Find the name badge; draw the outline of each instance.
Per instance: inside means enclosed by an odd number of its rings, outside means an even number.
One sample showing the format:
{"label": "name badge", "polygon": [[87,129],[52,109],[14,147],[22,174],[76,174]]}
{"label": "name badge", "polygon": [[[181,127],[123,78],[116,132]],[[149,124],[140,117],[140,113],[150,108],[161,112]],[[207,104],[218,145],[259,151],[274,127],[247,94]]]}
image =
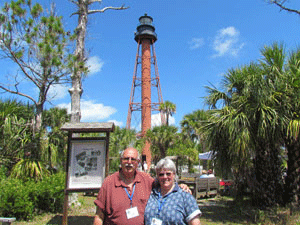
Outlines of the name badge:
{"label": "name badge", "polygon": [[137,207],[134,207],[127,209],[126,212],[127,219],[129,219],[139,216],[138,210]]}
{"label": "name badge", "polygon": [[156,218],[152,218],[151,223],[151,225],[162,225],[162,220]]}

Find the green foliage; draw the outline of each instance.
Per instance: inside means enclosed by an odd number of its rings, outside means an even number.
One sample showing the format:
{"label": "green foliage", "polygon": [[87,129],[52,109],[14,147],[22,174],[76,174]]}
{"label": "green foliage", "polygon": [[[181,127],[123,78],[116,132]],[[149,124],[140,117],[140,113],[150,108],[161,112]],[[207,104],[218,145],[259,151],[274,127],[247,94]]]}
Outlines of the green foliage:
{"label": "green foliage", "polygon": [[65,173],[61,172],[47,177],[35,185],[35,192],[32,192],[31,196],[35,199],[34,204],[35,204],[35,208],[39,209],[42,212],[51,212],[53,213],[62,211],[64,199],[65,177]]}
{"label": "green foliage", "polygon": [[289,59],[282,44],[275,43],[271,46],[265,46],[261,51],[262,59],[239,68],[231,69],[224,77],[220,91],[214,87],[208,87],[207,104],[213,109],[207,123],[199,129],[206,134],[206,146],[215,152],[215,165],[226,170],[231,167],[236,180],[237,190],[241,190],[244,181],[249,183],[255,196],[253,202],[263,208],[276,204],[282,204],[283,200],[282,158],[282,149],[286,150],[288,159],[287,168],[286,188],[285,193],[295,193],[284,199],[299,199],[299,194],[296,194],[300,184],[297,180],[300,174],[299,143],[299,119],[298,115],[299,109],[299,88],[295,80],[299,80],[300,51],[292,52]]}
{"label": "green foliage", "polygon": [[5,180],[0,183],[0,187],[2,191],[0,193],[0,215],[4,217],[15,217],[19,219],[23,219],[25,220],[33,218],[34,210],[34,205],[32,201],[30,199],[30,195],[31,187],[30,189],[25,187],[22,181],[17,179],[8,179],[6,180]]}
{"label": "green foliage", "polygon": [[18,177],[25,180],[31,178],[42,179],[44,175],[46,176],[50,173],[45,168],[49,169],[50,171],[63,168],[66,161],[67,137],[67,133],[60,130],[60,128],[65,122],[69,121],[70,117],[65,109],[53,108],[44,112],[43,127],[43,134],[39,152],[40,160],[36,160],[33,156],[37,147],[35,139],[33,139],[32,130],[33,107],[13,100],[9,100],[5,101],[0,101],[0,133],[1,137],[0,142],[0,164],[7,168],[7,174],[11,174],[12,177]]}
{"label": "green foliage", "polygon": [[[11,76],[14,78],[2,82],[1,89],[12,94],[16,94],[26,98],[33,103],[35,109],[30,112],[34,115],[29,121],[12,114],[3,116],[4,123],[2,127],[4,139],[1,144],[3,149],[0,155],[0,163],[8,164],[9,169],[14,166],[11,175],[22,179],[35,177],[40,180],[44,174],[47,174],[44,164],[44,150],[48,151],[48,147],[42,146],[44,139],[44,131],[42,126],[44,106],[45,102],[50,99],[48,95],[48,90],[54,85],[70,82],[71,66],[69,61],[70,41],[63,27],[62,18],[55,14],[54,7],[50,10],[44,10],[42,6],[38,2],[33,3],[29,0],[13,0],[3,6],[0,18],[0,52],[1,56],[10,60],[18,66],[21,72]],[[19,86],[24,80],[31,81],[32,86],[38,88],[39,94],[30,96],[21,92]],[[53,152],[57,146],[51,141],[49,143],[49,150]],[[50,163],[50,167],[52,167],[53,158]],[[10,83],[13,79],[16,83]],[[7,138],[10,134],[13,138]]]}
{"label": "green foliage", "polygon": [[[14,76],[15,83],[11,84],[10,80],[3,82],[2,89],[7,92],[19,95],[32,101],[36,108],[36,117],[40,119],[46,101],[49,100],[48,93],[49,89],[53,85],[70,82],[70,78],[73,62],[69,62],[69,52],[73,50],[70,46],[72,46],[67,33],[64,29],[62,21],[62,17],[56,15],[53,7],[51,10],[44,10],[40,3],[33,3],[29,0],[19,1],[12,1],[4,4],[0,18],[0,27],[1,31],[0,40],[0,49],[3,57],[13,61],[19,68],[22,72]],[[37,87],[39,91],[38,97],[34,96],[29,96],[20,92],[18,86],[22,80],[29,80],[33,86]],[[39,132],[41,127],[39,122],[36,123],[35,131]]]}
{"label": "green foliage", "polygon": [[131,145],[133,147],[136,142],[136,134],[134,130],[129,130],[125,128],[121,128],[117,126],[115,127],[115,131],[111,133],[110,138],[110,157],[118,157],[120,156],[120,152],[124,150]]}
{"label": "green foliage", "polygon": [[18,179],[11,179],[11,178],[3,180],[0,184],[1,191],[0,194],[0,215],[6,217],[16,217],[19,221],[20,219],[25,220],[32,219],[36,215],[43,212],[61,212],[63,205],[64,197],[65,177],[65,173],[60,173],[50,176],[39,182],[35,182],[34,180],[29,180],[23,184],[23,181]]}
{"label": "green foliage", "polygon": [[1,167],[0,165],[0,183],[3,179],[4,181],[7,177],[7,168],[6,167],[2,165]]}
{"label": "green foliage", "polygon": [[42,162],[30,159],[22,159],[17,163],[15,164],[11,172],[11,177],[17,178],[21,180],[33,179],[36,180],[41,180],[46,176],[50,173],[49,172],[42,163]]}
{"label": "green foliage", "polygon": [[177,127],[173,126],[163,125],[165,126],[157,126],[152,128],[147,131],[145,137],[143,138],[151,143],[151,151],[153,155],[153,160],[155,163],[159,161],[159,159],[164,158],[167,154],[167,150],[170,148],[174,147],[175,143],[178,138]]}
{"label": "green foliage", "polygon": [[0,101],[0,136],[1,134],[0,145],[1,150],[0,153],[0,164],[4,165],[9,171],[18,158],[23,157],[25,149],[32,139],[32,131],[30,126],[33,115],[33,108],[20,102],[14,100]]}
{"label": "green foliage", "polygon": [[43,9],[41,5],[37,3],[38,4],[33,5],[33,7],[31,9],[31,15],[34,17],[32,18],[37,18],[43,11]]}
{"label": "green foliage", "polygon": [[173,103],[169,101],[164,101],[166,102],[161,103],[159,107],[159,110],[166,115],[166,125],[169,125],[169,117],[173,115],[175,112],[176,114],[176,105]]}
{"label": "green foliage", "polygon": [[109,173],[111,174],[118,171],[120,167],[120,159],[118,158],[112,158],[114,159],[110,160],[109,169]]}
{"label": "green foliage", "polygon": [[65,161],[66,163],[67,147],[67,133],[61,130],[60,128],[62,125],[70,120],[70,115],[68,115],[66,109],[55,108],[51,108],[43,113],[43,126],[45,134],[48,138],[44,139],[43,146],[43,150],[41,156],[43,160],[50,169],[54,168],[63,168]]}

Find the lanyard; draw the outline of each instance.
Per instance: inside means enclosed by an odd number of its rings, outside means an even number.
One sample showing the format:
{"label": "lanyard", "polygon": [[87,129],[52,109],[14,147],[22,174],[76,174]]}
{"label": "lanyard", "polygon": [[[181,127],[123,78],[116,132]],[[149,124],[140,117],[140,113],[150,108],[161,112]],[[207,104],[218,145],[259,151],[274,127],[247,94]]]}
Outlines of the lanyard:
{"label": "lanyard", "polygon": [[130,201],[131,208],[132,206],[132,201],[135,189],[135,182],[133,186],[132,194],[130,195],[127,189],[128,188],[124,188]]}
{"label": "lanyard", "polygon": [[158,200],[159,198],[158,202],[159,200],[158,208],[157,217],[159,215],[161,210],[167,199],[168,198],[163,198],[163,197],[159,191],[158,196],[159,197]]}

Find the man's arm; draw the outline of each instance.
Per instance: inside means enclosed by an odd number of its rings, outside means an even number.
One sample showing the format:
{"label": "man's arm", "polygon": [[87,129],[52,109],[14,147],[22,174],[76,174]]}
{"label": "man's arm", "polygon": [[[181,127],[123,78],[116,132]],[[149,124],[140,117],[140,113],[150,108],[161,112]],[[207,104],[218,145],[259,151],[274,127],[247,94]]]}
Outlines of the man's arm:
{"label": "man's arm", "polygon": [[96,214],[94,220],[94,225],[103,225],[104,218],[104,214],[102,210],[98,207],[97,208]]}

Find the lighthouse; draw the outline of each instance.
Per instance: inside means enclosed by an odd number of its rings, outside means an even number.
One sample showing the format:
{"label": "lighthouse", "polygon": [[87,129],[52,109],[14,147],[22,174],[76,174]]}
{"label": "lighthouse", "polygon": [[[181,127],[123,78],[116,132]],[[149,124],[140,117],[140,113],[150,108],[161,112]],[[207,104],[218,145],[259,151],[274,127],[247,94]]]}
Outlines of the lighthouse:
{"label": "lighthouse", "polygon": [[[140,136],[143,137],[146,133],[148,129],[151,129],[151,111],[159,111],[159,106],[163,101],[161,91],[159,74],[158,73],[156,57],[154,44],[157,40],[157,35],[155,32],[155,28],[153,24],[153,18],[145,14],[139,18],[139,24],[135,33],[134,39],[137,43],[137,51],[134,70],[129,105],[126,127],[127,129],[131,129],[131,119],[134,111],[141,111],[141,131]],[[150,168],[151,162],[150,142],[146,142],[142,152],[142,160],[147,162],[148,168]],[[136,99],[138,87],[141,91],[140,98]],[[156,92],[156,99],[151,99],[154,91]],[[161,112],[161,122],[164,123],[164,116]]]}

